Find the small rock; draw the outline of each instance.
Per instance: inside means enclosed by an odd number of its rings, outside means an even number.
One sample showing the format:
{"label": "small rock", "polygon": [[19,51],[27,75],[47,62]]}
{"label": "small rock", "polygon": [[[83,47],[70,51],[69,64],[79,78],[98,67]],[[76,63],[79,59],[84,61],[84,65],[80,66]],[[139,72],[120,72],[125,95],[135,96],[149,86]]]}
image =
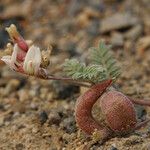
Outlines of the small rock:
{"label": "small rock", "polygon": [[146,113],[147,115],[146,111],[144,107],[139,105],[135,105],[136,113],[137,118],[143,121],[145,118]]}
{"label": "small rock", "polygon": [[72,57],[76,55],[77,55],[76,48],[76,43],[72,41],[68,41],[70,42],[66,43],[65,47],[63,48],[67,50],[67,53],[68,51],[71,57]]}
{"label": "small rock", "polygon": [[137,25],[129,30],[129,31],[126,32],[124,36],[126,36],[124,37],[131,40],[135,40],[140,37],[143,31],[143,26],[140,24]]}
{"label": "small rock", "polygon": [[67,133],[72,133],[76,131],[77,130],[76,127],[75,118],[73,117],[68,117],[70,118],[65,118],[60,125],[66,132]]}
{"label": "small rock", "polygon": [[147,142],[144,144],[143,145],[141,148],[141,150],[150,150],[150,146],[149,142]]}
{"label": "small rock", "polygon": [[121,33],[117,32],[113,32],[111,36],[111,43],[113,47],[119,47],[123,46],[124,42],[123,35]]}
{"label": "small rock", "polygon": [[122,144],[125,146],[129,146],[139,144],[143,142],[142,138],[138,136],[133,135],[131,136],[129,137],[131,138],[127,138],[127,140]]}
{"label": "small rock", "polygon": [[28,100],[29,99],[29,95],[28,93],[27,95],[28,91],[24,89],[22,89],[18,91],[19,100],[22,102]]}
{"label": "small rock", "polygon": [[13,91],[14,91],[18,88],[20,84],[19,80],[15,79],[11,79],[7,85],[4,92],[4,95],[8,95]]}
{"label": "small rock", "polygon": [[0,125],[1,127],[4,123],[4,117],[2,116],[0,116]]}
{"label": "small rock", "polygon": [[135,25],[140,22],[138,21],[140,20],[136,17],[131,15],[132,14],[126,13],[121,13],[123,14],[118,13],[116,14],[115,14],[109,17],[105,18],[101,21],[100,30],[101,33],[104,33],[109,32],[113,30],[117,30],[124,29]]}
{"label": "small rock", "polygon": [[87,30],[87,33],[92,36],[97,36],[99,33],[99,21],[97,20],[93,20],[89,25],[86,30]]}
{"label": "small rock", "polygon": [[129,95],[137,94],[136,93],[136,89],[134,89],[134,88],[130,86],[131,87],[123,87],[124,94],[125,93]]}
{"label": "small rock", "polygon": [[12,107],[12,111],[14,112],[25,113],[26,109],[27,109],[25,103],[19,102],[15,103]]}
{"label": "small rock", "polygon": [[33,97],[37,96],[38,94],[39,96],[40,90],[40,85],[35,83],[32,85],[31,91],[30,89],[29,94],[29,95]]}
{"label": "small rock", "polygon": [[47,97],[48,92],[48,88],[41,88],[40,91],[40,98],[42,99],[46,99]]}
{"label": "small rock", "polygon": [[105,2],[105,1],[92,0],[92,1],[89,0],[88,2],[91,7],[97,10],[101,13],[102,11],[103,13],[106,7]]}
{"label": "small rock", "polygon": [[42,111],[39,115],[39,119],[42,125],[47,121],[48,117],[47,113],[44,111]]}
{"label": "small rock", "polygon": [[112,150],[119,150],[114,146],[113,146],[109,149]]}
{"label": "small rock", "polygon": [[98,18],[99,16],[99,12],[93,9],[86,7],[88,8],[85,8],[80,14],[79,12],[79,16],[78,14],[76,18],[77,24],[78,26],[82,28],[87,27],[92,19],[94,18]]}
{"label": "small rock", "polygon": [[36,127],[33,127],[32,132],[32,133],[36,133],[40,130]]}
{"label": "small rock", "polygon": [[73,95],[74,94],[79,92],[79,87],[77,86],[71,85],[63,84],[59,82],[55,82],[57,81],[53,82],[53,84],[55,95],[54,93],[55,98],[64,99],[65,99]]}
{"label": "small rock", "polygon": [[137,43],[136,47],[138,54],[138,55],[142,55],[146,49],[148,49],[150,46],[150,36],[146,36],[141,38],[140,38]]}
{"label": "small rock", "polygon": [[[3,12],[2,12],[0,17],[3,19],[8,18],[8,19],[11,18],[20,17],[24,18],[28,13],[30,11],[31,3],[32,5],[31,1],[26,1],[26,2],[19,4],[21,5],[16,4],[12,4],[7,6],[6,9],[5,8]],[[20,9],[21,8],[23,9]]]}
{"label": "small rock", "polygon": [[32,102],[31,101],[30,108],[33,110],[38,110],[38,105]]}
{"label": "small rock", "polygon": [[3,111],[4,109],[4,105],[2,104],[0,104],[0,111]]}
{"label": "small rock", "polygon": [[80,0],[71,0],[69,6],[68,11],[68,15],[71,16],[75,16],[81,9],[83,5],[83,2]]}
{"label": "small rock", "polygon": [[16,144],[15,148],[17,149],[15,150],[22,150],[26,147],[21,143],[17,144]]}
{"label": "small rock", "polygon": [[48,118],[49,122],[48,120],[49,124],[50,125],[54,125],[52,124],[59,125],[61,121],[61,117],[58,112],[54,109],[55,110],[51,111],[48,117],[49,119]]}

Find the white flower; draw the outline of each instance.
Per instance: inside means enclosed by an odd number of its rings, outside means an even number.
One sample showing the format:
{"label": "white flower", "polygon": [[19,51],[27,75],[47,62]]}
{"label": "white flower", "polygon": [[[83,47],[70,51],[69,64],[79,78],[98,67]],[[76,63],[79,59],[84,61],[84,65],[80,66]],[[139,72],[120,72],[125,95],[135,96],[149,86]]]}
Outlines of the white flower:
{"label": "white flower", "polygon": [[19,61],[17,58],[18,55],[20,54],[24,54],[24,52],[19,48],[17,44],[16,45],[15,43],[13,52],[11,56],[7,55],[8,56],[4,56],[0,59],[3,61],[13,70],[18,71],[16,72],[20,72],[30,75],[38,75],[38,72],[40,68],[41,61],[42,61],[40,49],[37,47],[33,45],[31,46],[25,55],[25,57],[23,56],[20,57],[24,57],[24,60],[23,61]]}
{"label": "white flower", "polygon": [[16,59],[17,59],[17,54],[20,48],[16,45],[18,44],[16,44],[15,43],[13,52],[11,56],[7,55],[8,56],[4,56],[0,59],[3,61],[12,69],[15,70],[17,68],[15,64],[19,64],[18,63]]}
{"label": "white flower", "polygon": [[23,69],[26,74],[33,75],[37,75],[38,72],[40,67],[41,61],[41,52],[39,48],[33,45],[33,46],[30,47],[25,57],[25,59],[23,65]]}

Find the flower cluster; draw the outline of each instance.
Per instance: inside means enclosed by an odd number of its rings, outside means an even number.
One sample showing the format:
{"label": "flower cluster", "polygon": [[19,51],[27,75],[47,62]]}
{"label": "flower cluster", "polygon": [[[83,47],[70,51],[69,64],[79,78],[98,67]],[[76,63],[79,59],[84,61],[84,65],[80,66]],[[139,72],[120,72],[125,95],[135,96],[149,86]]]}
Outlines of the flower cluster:
{"label": "flower cluster", "polygon": [[11,55],[7,55],[2,57],[1,60],[5,62],[12,70],[25,74],[40,77],[46,77],[47,73],[45,68],[49,65],[49,61],[50,51],[47,53],[43,53],[45,54],[44,56],[41,52],[39,47],[34,46],[32,41],[25,41],[22,36],[21,36],[17,30],[16,26],[13,24],[9,26],[11,27],[6,28],[6,30],[9,34],[10,37],[14,44],[15,45],[12,45],[8,44],[8,47],[11,52],[12,52]]}

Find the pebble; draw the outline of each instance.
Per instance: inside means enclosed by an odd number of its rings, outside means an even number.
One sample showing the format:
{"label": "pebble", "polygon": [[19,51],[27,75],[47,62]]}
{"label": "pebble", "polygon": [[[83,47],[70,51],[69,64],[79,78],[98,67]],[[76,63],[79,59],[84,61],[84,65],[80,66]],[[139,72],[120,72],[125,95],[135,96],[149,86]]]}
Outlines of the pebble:
{"label": "pebble", "polygon": [[67,42],[64,46],[64,48],[70,55],[72,57],[76,55],[77,55],[76,48],[76,43],[72,41]]}
{"label": "pebble", "polygon": [[147,113],[146,112],[146,111],[144,107],[139,105],[135,105],[136,112],[137,118],[143,121],[144,120]]}
{"label": "pebble", "polygon": [[133,41],[136,40],[142,35],[143,31],[143,26],[140,24],[139,24],[135,26],[125,33],[125,35],[124,35],[126,39],[129,39]]}
{"label": "pebble", "polygon": [[100,28],[100,32],[103,33],[109,32],[113,30],[118,30],[127,28],[135,25],[139,23],[139,19],[137,17],[130,15],[132,14],[126,13],[117,13],[109,17],[107,17],[101,20]]}
{"label": "pebble", "polygon": [[18,102],[14,103],[14,105],[12,107],[12,111],[14,112],[25,113],[27,108],[26,107],[25,103],[19,102]]}
{"label": "pebble", "polygon": [[124,39],[122,34],[118,32],[112,32],[111,37],[111,45],[114,47],[122,47],[124,43]]}
{"label": "pebble", "polygon": [[41,88],[40,91],[40,98],[42,99],[46,99],[47,98],[48,90],[50,89],[46,88]]}
{"label": "pebble", "polygon": [[[7,19],[12,18],[18,18],[16,17],[20,18],[19,17],[23,18],[24,17],[29,13],[31,6],[32,2],[31,4],[31,1],[25,1],[25,2],[18,5],[19,4],[12,3],[12,4],[7,6],[5,10],[4,8],[4,10],[1,14],[1,18],[9,18]],[[23,9],[20,9],[21,8]]]}
{"label": "pebble", "polygon": [[71,85],[63,84],[59,82],[55,82],[57,81],[53,82],[54,94],[55,92],[54,96],[56,96],[53,98],[61,99],[65,99],[71,96],[74,96],[72,95],[79,92],[79,87],[77,86]]}
{"label": "pebble", "polygon": [[86,30],[88,34],[95,37],[96,36],[99,34],[99,21],[97,20],[93,20],[89,25]]}
{"label": "pebble", "polygon": [[0,125],[1,127],[4,123],[4,117],[2,116],[0,116]]}
{"label": "pebble", "polygon": [[80,13],[79,14],[76,18],[76,22],[79,27],[84,28],[88,26],[90,23],[92,19],[93,21],[93,18],[98,18],[99,16],[98,10],[97,12],[96,10],[86,7],[88,8],[86,8]]}
{"label": "pebble", "polygon": [[17,149],[15,150],[22,150],[26,147],[21,143],[17,144],[16,144],[15,148]]}
{"label": "pebble", "polygon": [[83,2],[80,0],[71,0],[70,5],[69,3],[68,14],[70,16],[75,16],[81,9],[83,5]]}
{"label": "pebble", "polygon": [[144,144],[143,144],[141,148],[141,150],[150,150],[150,143],[148,142]]}
{"label": "pebble", "polygon": [[128,87],[123,87],[124,94],[125,93],[129,95],[131,95],[136,94],[137,90],[136,92],[136,88],[135,90],[132,86]]}
{"label": "pebble", "polygon": [[4,95],[8,95],[9,94],[13,91],[17,90],[17,88],[18,88],[20,84],[19,80],[15,79],[11,79],[6,86],[4,93]]}
{"label": "pebble", "polygon": [[73,116],[68,118],[63,119],[63,120],[60,125],[60,127],[61,127],[66,131],[64,132],[71,134],[69,133],[73,133],[76,132],[77,128],[76,127],[75,119]]}
{"label": "pebble", "polygon": [[143,141],[143,139],[142,138],[138,136],[133,135],[131,136],[129,137],[131,138],[127,138],[123,144],[125,146],[130,146],[142,143]]}
{"label": "pebble", "polygon": [[2,104],[0,104],[0,111],[3,111],[4,109],[4,105]]}
{"label": "pebble", "polygon": [[38,110],[38,105],[36,103],[32,102],[31,101],[30,108],[33,110]]}
{"label": "pebble", "polygon": [[49,114],[48,119],[49,125],[54,125],[52,124],[59,125],[60,123],[62,118],[61,117],[58,112],[54,109],[55,110],[51,110],[51,112]]}
{"label": "pebble", "polygon": [[143,36],[145,37],[141,37],[138,41],[136,45],[136,48],[139,55],[142,55],[146,49],[148,49],[150,46],[150,36]]}
{"label": "pebble", "polygon": [[33,127],[32,129],[32,133],[36,133],[40,130],[36,127]]}
{"label": "pebble", "polygon": [[32,85],[32,87],[30,91],[29,90],[29,95],[33,97],[35,97],[39,95],[40,91],[40,85],[39,84],[36,84]]}
{"label": "pebble", "polygon": [[39,114],[39,118],[40,122],[42,125],[47,121],[48,117],[47,113],[44,111],[43,111]]}
{"label": "pebble", "polygon": [[112,150],[119,150],[114,146],[113,146],[109,149]]}
{"label": "pebble", "polygon": [[28,90],[22,89],[18,91],[19,100],[22,102],[28,100],[29,98],[29,94],[27,94],[28,92]]}

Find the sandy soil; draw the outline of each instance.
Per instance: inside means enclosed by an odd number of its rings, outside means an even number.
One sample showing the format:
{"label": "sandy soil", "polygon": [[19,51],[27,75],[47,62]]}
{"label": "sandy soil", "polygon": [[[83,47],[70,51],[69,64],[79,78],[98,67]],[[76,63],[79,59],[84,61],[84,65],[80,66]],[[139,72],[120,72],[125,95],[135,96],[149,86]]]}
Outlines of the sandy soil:
{"label": "sandy soil", "polygon": [[[150,96],[150,33],[150,23],[149,19],[150,9],[150,5],[149,0],[105,0],[101,1],[97,0],[87,0],[83,1],[77,0],[70,0],[52,1],[54,0],[28,1],[6,0],[0,2],[0,21],[2,25],[0,28],[0,52],[4,49],[8,40],[8,35],[3,29],[12,23],[16,24],[23,36],[27,39],[31,39],[42,49],[47,48],[48,44],[52,45],[53,49],[49,71],[53,74],[61,74],[61,65],[66,58],[74,57],[87,62],[86,58],[88,55],[88,48],[92,46],[96,46],[99,40],[103,39],[108,43],[112,45],[113,53],[118,60],[122,69],[121,77],[117,81],[116,86],[119,91],[136,98],[143,98],[148,99]],[[82,133],[77,126],[74,117],[74,108],[77,97],[82,93],[83,88],[58,82],[41,80],[33,77],[26,77],[13,72],[0,61],[0,150],[24,150],[28,149],[33,150],[150,150],[150,129],[149,125],[142,129],[125,137],[117,137],[110,140],[101,145],[98,139],[92,137],[88,137]],[[150,115],[150,109],[136,106],[137,115],[140,122]],[[94,113],[100,112],[99,107],[95,105]],[[99,119],[97,114],[95,117]]]}

